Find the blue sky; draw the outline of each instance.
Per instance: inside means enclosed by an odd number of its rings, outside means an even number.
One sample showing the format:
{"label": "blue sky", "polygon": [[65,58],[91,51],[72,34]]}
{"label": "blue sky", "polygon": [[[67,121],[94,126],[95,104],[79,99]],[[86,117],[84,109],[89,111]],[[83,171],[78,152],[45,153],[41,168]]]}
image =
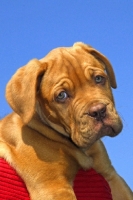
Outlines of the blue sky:
{"label": "blue sky", "polygon": [[30,59],[35,58],[39,59],[46,55],[53,48],[61,46],[70,46],[77,41],[81,41],[89,44],[107,56],[114,68],[118,85],[117,89],[113,91],[117,109],[123,121],[124,127],[122,133],[118,136],[114,138],[105,137],[103,140],[105,144],[113,164],[118,172],[126,181],[133,190],[133,107],[133,38],[133,0],[99,0],[69,0],[65,1],[59,0],[41,0],[37,1],[33,0],[22,1],[14,0],[5,0],[0,3],[0,73],[0,117],[3,117],[12,111],[11,110],[6,101],[4,96],[6,83],[19,67],[20,67],[27,63]]}

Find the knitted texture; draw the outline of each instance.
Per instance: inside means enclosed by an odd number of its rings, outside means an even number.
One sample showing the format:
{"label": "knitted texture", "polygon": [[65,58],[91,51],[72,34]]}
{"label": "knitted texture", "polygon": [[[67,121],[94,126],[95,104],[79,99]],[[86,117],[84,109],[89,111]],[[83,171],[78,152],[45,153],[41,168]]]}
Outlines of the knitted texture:
{"label": "knitted texture", "polygon": [[0,159],[0,200],[30,200],[28,192],[24,183],[21,178],[17,175],[16,171],[3,159]]}
{"label": "knitted texture", "polygon": [[[87,171],[80,170],[77,175],[74,182],[74,189],[77,199],[78,200],[112,200],[111,192],[108,184],[102,176],[98,174],[92,169]],[[15,170],[3,159],[0,159],[0,200],[30,200],[29,195],[29,194],[23,181],[17,174]]]}
{"label": "knitted texture", "polygon": [[110,188],[106,180],[99,174],[95,171],[95,170],[91,169],[87,171],[80,170],[77,175],[74,181],[74,191],[76,195],[77,199],[78,200],[113,200],[112,197]]}

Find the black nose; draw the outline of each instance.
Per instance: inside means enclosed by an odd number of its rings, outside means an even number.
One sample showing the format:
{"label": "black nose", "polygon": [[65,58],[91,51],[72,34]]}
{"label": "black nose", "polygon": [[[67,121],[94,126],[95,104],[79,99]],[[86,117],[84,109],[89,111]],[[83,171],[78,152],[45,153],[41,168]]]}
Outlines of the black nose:
{"label": "black nose", "polygon": [[101,103],[97,104],[95,104],[90,107],[89,112],[88,114],[92,117],[96,119],[98,121],[102,121],[106,116],[106,105],[105,105]]}

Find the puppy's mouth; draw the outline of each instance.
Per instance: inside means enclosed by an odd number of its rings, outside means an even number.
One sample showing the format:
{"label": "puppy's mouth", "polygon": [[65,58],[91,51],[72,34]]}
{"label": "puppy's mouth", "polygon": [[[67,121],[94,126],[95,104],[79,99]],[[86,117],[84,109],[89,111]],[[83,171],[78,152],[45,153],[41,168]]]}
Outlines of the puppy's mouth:
{"label": "puppy's mouth", "polygon": [[94,118],[96,117],[87,116],[87,115],[82,118],[82,120],[80,117],[80,122],[78,122],[78,126],[76,126],[75,131],[71,136],[73,141],[77,146],[85,148],[90,146],[97,140],[105,136],[113,137],[117,135],[121,132],[123,126],[120,118],[117,114],[118,113],[116,113],[111,115],[107,114],[106,113],[106,117],[100,118],[101,117]]}
{"label": "puppy's mouth", "polygon": [[[82,148],[91,146],[94,142],[103,137],[106,136],[114,137],[115,136],[118,134],[114,129],[112,126],[106,125],[105,125],[101,123],[102,124],[99,124],[93,128],[93,130],[88,129],[88,131],[80,131],[80,133],[75,133],[74,136],[75,134],[74,138],[72,134],[73,139],[72,137],[72,139],[75,144],[80,147],[82,147]],[[76,136],[77,134],[77,138]]]}

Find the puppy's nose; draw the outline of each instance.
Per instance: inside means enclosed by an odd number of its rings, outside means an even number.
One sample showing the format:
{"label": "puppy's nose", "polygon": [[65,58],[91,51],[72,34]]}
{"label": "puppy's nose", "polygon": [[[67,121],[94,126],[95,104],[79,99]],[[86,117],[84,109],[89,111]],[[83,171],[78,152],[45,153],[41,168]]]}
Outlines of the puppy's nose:
{"label": "puppy's nose", "polygon": [[96,119],[98,121],[102,121],[106,116],[106,105],[105,105],[101,103],[97,104],[95,104],[90,107],[89,112],[88,114],[92,117]]}

